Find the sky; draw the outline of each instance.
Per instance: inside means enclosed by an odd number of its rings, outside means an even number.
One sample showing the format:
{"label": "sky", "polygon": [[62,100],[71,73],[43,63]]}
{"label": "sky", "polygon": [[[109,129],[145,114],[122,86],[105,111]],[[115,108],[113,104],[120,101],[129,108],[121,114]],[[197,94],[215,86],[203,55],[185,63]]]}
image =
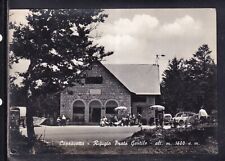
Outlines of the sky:
{"label": "sky", "polygon": [[[97,29],[91,34],[96,35],[96,42],[104,46],[105,46],[106,51],[113,51],[114,54],[106,58],[102,63],[113,64],[153,64],[156,60],[156,55],[165,55],[164,57],[160,57],[158,62],[160,69],[160,76],[168,65],[168,61],[174,58],[174,57],[188,59],[194,54],[201,45],[207,44],[212,51],[211,56],[214,60],[216,62],[216,19],[216,9],[204,9],[108,9],[104,11],[108,16],[105,22],[99,25]],[[9,21],[20,23],[26,23],[25,17],[27,13],[27,10],[11,10],[9,14],[11,15]],[[21,63],[13,66],[13,70],[10,72],[22,71],[26,70],[28,63],[24,61]]]}

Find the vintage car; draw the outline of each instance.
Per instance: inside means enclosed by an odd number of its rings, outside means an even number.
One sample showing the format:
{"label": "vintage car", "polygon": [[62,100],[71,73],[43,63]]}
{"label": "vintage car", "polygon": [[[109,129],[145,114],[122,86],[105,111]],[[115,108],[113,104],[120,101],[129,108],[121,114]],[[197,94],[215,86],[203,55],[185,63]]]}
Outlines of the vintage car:
{"label": "vintage car", "polygon": [[193,116],[196,115],[195,113],[191,112],[180,112],[178,113],[177,113],[173,119],[173,122],[176,123],[177,123],[181,126],[185,124],[186,122],[187,124],[188,119]]}
{"label": "vintage car", "polygon": [[164,124],[167,125],[171,123],[172,119],[172,115],[170,114],[164,114]]}

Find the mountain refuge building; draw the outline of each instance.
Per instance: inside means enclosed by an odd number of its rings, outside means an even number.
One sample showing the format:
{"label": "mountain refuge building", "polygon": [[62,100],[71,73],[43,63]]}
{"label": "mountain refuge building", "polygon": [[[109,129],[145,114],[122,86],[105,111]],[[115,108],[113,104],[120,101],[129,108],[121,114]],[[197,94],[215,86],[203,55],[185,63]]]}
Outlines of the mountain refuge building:
{"label": "mountain refuge building", "polygon": [[88,124],[99,123],[100,119],[104,116],[109,117],[115,114],[115,108],[119,106],[124,106],[128,108],[128,112],[136,115],[140,113],[147,123],[150,117],[154,117],[154,111],[149,112],[149,108],[151,105],[155,105],[156,97],[160,95],[159,69],[158,65],[142,64],[104,64],[97,62],[92,65],[92,69],[87,71],[87,75],[85,79],[82,84],[77,84],[72,87],[66,88],[60,95],[60,116],[65,115],[72,122],[76,124]]}

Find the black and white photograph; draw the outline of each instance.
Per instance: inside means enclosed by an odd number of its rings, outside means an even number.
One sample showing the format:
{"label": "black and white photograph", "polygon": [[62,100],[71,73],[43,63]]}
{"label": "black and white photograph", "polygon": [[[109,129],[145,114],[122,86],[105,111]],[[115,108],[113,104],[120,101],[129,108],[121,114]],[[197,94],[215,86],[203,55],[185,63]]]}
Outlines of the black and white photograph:
{"label": "black and white photograph", "polygon": [[8,153],[9,159],[14,156],[26,156],[30,153],[28,160],[32,161],[32,156],[42,155],[71,154],[126,154],[218,154],[217,130],[218,126],[217,87],[217,50],[216,9],[210,8],[175,8],[159,9],[137,8],[121,9],[15,9],[9,10],[9,32],[8,44],[9,48],[8,65],[9,76],[8,81]]}

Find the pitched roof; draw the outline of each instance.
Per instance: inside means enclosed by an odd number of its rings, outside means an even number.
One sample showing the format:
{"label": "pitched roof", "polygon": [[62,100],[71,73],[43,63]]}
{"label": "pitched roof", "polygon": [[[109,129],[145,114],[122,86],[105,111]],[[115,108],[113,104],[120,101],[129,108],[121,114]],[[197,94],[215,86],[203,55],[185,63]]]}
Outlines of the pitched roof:
{"label": "pitched roof", "polygon": [[129,91],[139,95],[160,95],[160,88],[159,73],[159,69],[157,65],[143,64],[102,64],[123,84],[123,85],[129,89]]}

